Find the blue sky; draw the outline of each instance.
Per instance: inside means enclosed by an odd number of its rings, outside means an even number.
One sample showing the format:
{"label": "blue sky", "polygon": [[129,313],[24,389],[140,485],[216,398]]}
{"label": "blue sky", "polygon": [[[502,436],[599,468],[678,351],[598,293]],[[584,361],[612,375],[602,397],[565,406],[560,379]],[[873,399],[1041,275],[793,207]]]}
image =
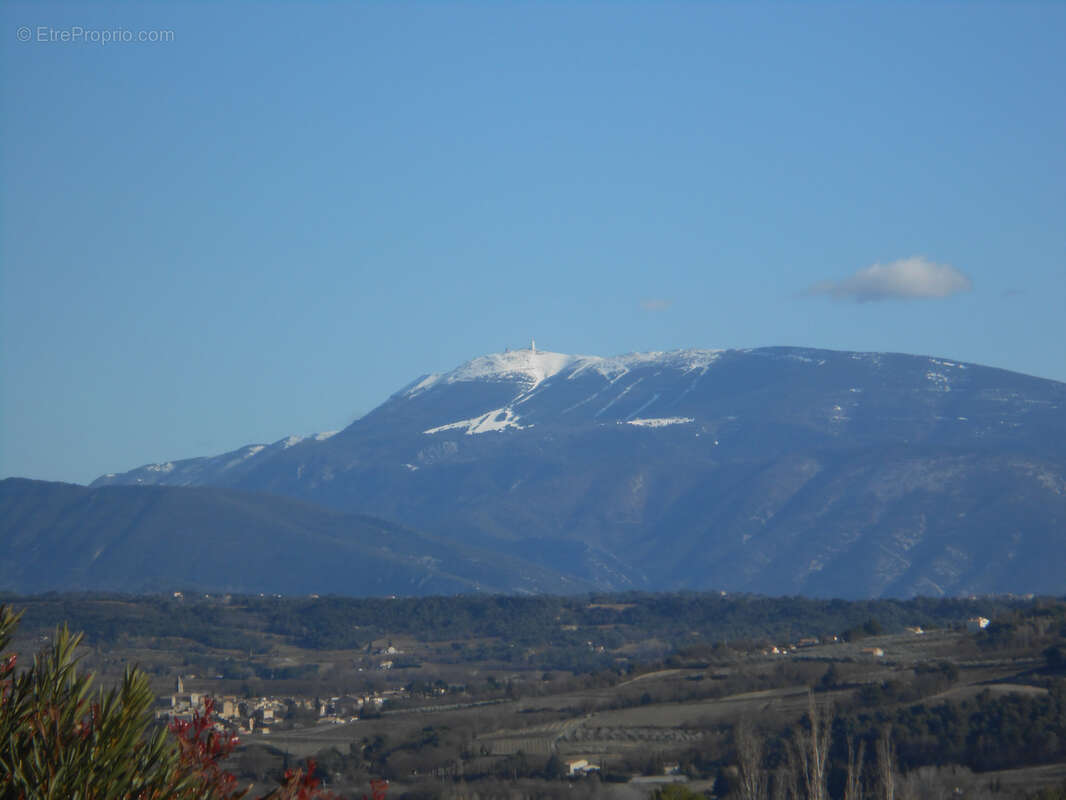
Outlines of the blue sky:
{"label": "blue sky", "polygon": [[536,340],[542,349],[600,355],[691,347],[791,345],[931,354],[1066,380],[1066,58],[1066,4],[502,3],[342,4],[0,4],[0,474],[79,482],[154,461],[217,453],[249,443],[342,427],[421,373],[446,370],[477,355]]}

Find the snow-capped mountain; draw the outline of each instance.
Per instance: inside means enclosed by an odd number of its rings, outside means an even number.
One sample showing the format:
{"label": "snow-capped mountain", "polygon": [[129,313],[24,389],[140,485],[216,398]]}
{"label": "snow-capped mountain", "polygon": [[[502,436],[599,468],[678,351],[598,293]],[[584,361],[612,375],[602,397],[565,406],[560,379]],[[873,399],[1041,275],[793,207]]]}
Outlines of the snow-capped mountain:
{"label": "snow-capped mountain", "polygon": [[[234,481],[244,472],[275,455],[301,444],[324,441],[338,432],[331,431],[307,435],[291,435],[269,445],[259,444],[247,445],[219,456],[194,458],[146,465],[135,471],[139,473],[132,482],[137,484],[186,486],[222,484]],[[93,486],[119,485],[130,482],[111,472],[94,481]],[[260,455],[264,456],[256,461],[251,460]]]}
{"label": "snow-capped mountain", "polygon": [[1066,553],[1066,385],[982,366],[919,356],[781,348],[644,353],[608,358],[560,354],[531,348],[481,356],[447,373],[421,376],[337,435],[251,446],[219,456],[149,465],[121,475],[105,475],[94,484],[212,485],[272,492],[347,511],[370,513],[470,545],[507,553],[605,587],[722,589],[860,596],[891,594],[1066,590],[1066,574],[1046,558],[1047,551]]}

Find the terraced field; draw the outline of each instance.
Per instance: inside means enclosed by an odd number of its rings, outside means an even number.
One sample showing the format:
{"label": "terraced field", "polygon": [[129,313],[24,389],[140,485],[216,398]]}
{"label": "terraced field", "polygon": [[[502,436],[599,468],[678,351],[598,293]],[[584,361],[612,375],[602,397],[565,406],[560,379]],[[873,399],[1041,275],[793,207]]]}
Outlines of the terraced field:
{"label": "terraced field", "polygon": [[528,754],[549,755],[557,750],[557,743],[568,736],[585,722],[583,717],[516,730],[503,730],[484,735],[478,737],[478,743],[487,748],[492,755],[511,755],[521,752]]}

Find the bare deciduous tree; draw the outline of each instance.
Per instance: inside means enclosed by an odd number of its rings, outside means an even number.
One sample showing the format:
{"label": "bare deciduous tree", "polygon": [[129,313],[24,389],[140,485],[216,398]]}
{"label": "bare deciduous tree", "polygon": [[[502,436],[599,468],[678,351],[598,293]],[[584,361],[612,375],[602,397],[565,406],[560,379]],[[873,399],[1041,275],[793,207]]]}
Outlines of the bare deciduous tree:
{"label": "bare deciduous tree", "polygon": [[790,752],[790,760],[797,764],[802,778],[807,800],[828,800],[826,766],[831,728],[831,715],[829,707],[819,708],[812,691],[808,690],[810,730],[806,731],[801,727],[796,729],[796,741]]}
{"label": "bare deciduous tree", "polygon": [[740,800],[767,800],[767,779],[763,764],[763,743],[754,730],[750,719],[745,718],[740,720],[734,728],[735,745],[737,753],[739,776],[739,784],[738,788]]}
{"label": "bare deciduous tree", "polygon": [[891,726],[885,726],[882,730],[877,746],[877,767],[881,800],[894,800],[895,794],[895,763],[896,759],[895,748],[891,735]]}
{"label": "bare deciduous tree", "polygon": [[785,766],[783,770],[782,782],[787,790],[787,797],[791,800],[803,800],[800,788],[800,779],[802,758],[800,754],[800,745],[793,739],[785,740]]}
{"label": "bare deciduous tree", "polygon": [[792,773],[786,760],[786,765],[776,770],[772,774],[770,798],[773,800],[798,800],[795,793],[796,789],[796,783],[794,773]]}
{"label": "bare deciduous tree", "polygon": [[862,800],[862,775],[865,753],[865,740],[859,739],[857,748],[853,739],[847,738],[848,755],[847,770],[844,794],[844,800]]}

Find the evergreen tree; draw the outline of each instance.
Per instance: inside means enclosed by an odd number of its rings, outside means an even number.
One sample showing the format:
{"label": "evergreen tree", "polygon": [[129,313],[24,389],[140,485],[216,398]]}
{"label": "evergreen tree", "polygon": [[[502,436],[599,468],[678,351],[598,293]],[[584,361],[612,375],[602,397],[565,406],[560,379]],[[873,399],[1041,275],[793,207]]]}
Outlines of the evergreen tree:
{"label": "evergreen tree", "polygon": [[[220,761],[235,747],[236,740],[215,730],[209,701],[203,713],[169,728],[153,726],[153,696],[146,676],[138,670],[127,668],[120,688],[92,693],[92,675],[79,674],[76,650],[82,638],[61,625],[49,648],[37,654],[28,668],[18,673],[16,654],[0,660],[0,798],[76,800],[235,800],[248,794],[238,789],[234,777],[220,768]],[[308,800],[317,795],[313,763],[309,762],[307,771],[289,771],[282,785],[266,796],[274,800]],[[10,645],[20,615],[0,604],[0,654]]]}

